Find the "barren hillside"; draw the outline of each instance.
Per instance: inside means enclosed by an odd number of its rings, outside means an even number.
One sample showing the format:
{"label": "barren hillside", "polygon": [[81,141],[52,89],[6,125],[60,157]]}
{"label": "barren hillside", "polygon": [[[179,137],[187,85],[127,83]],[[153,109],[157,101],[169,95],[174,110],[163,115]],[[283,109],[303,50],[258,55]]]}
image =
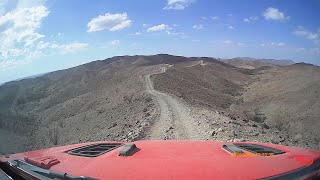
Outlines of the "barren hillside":
{"label": "barren hillside", "polygon": [[[235,67],[212,58],[200,57],[194,57],[190,58],[162,54],[151,56],[120,56],[93,62],[72,68],[54,72],[35,78],[6,83],[0,87],[0,153],[5,154],[80,142],[106,140],[127,141],[142,139],[195,139],[233,141],[245,140],[278,143],[309,148],[318,148],[319,139],[318,135],[320,111],[318,91],[319,87],[319,67],[301,64],[263,69],[248,70]],[[293,135],[299,135],[292,139]]]}
{"label": "barren hillside", "polygon": [[318,149],[320,148],[320,123],[319,119],[320,115],[320,100],[318,90],[320,87],[320,69],[318,66],[303,64],[298,64],[248,70],[229,67],[218,63],[211,62],[204,66],[200,65],[189,67],[173,67],[168,69],[166,73],[154,76],[155,87],[161,91],[167,92],[183,99],[194,106],[198,106],[216,110],[227,115],[232,119],[242,123],[247,122],[238,127],[242,138],[253,140],[258,139],[258,137],[252,138],[252,134],[247,131],[250,126],[262,127],[266,130],[262,133],[269,135],[262,141]]}
{"label": "barren hillside", "polygon": [[289,65],[294,64],[294,62],[290,60],[283,60],[265,59],[257,59],[245,57],[238,57],[236,58],[224,60],[222,61],[224,62],[231,65],[241,68],[248,69],[254,69],[264,67],[272,67]]}
{"label": "barren hillside", "polygon": [[242,103],[231,108],[236,111],[241,112],[245,111],[250,112],[255,112],[252,114],[248,113],[249,117],[254,117],[259,116],[269,125],[275,127],[280,130],[288,132],[293,140],[299,142],[303,142],[308,145],[318,145],[320,142],[320,123],[319,119],[320,115],[320,97],[319,93],[320,85],[320,67],[306,64],[295,64],[287,66],[272,68],[261,72],[253,77],[257,80],[245,89],[247,90],[243,95],[243,103]]}

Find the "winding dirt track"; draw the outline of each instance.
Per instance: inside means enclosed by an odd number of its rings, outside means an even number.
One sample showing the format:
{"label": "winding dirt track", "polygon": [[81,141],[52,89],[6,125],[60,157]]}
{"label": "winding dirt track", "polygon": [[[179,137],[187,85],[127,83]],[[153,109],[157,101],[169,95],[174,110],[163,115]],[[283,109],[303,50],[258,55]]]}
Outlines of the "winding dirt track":
{"label": "winding dirt track", "polygon": [[[145,75],[146,91],[152,95],[156,101],[160,110],[160,116],[153,125],[150,129],[150,131],[146,133],[145,139],[158,140],[165,140],[169,139],[174,140],[185,140],[189,139],[198,140],[204,140],[206,135],[201,133],[196,127],[197,127],[196,123],[190,114],[190,109],[181,102],[172,96],[162,92],[160,92],[154,89],[153,83],[149,77],[154,74]],[[161,73],[166,72],[166,67],[161,67]]]}

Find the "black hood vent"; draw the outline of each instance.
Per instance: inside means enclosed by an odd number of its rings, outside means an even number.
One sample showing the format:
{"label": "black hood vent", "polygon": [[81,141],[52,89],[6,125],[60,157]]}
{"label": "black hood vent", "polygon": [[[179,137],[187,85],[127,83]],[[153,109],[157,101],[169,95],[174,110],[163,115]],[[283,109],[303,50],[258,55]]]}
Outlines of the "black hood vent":
{"label": "black hood vent", "polygon": [[246,151],[247,151],[257,154],[268,154],[277,155],[285,153],[286,152],[278,149],[277,149],[261,145],[245,143],[234,143],[235,146]]}
{"label": "black hood vent", "polygon": [[124,144],[116,143],[102,143],[100,144],[95,144],[81,147],[73,149],[67,152],[69,154],[78,156],[91,157],[96,157],[113,150],[123,145]]}

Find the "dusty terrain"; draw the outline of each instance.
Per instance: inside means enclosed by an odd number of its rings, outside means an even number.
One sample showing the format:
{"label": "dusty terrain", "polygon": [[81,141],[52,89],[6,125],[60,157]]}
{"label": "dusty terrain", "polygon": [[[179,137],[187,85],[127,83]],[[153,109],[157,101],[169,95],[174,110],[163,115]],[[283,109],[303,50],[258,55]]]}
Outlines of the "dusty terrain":
{"label": "dusty terrain", "polygon": [[[206,133],[201,129],[197,126],[195,121],[191,115],[190,110],[183,102],[181,102],[176,98],[165,93],[160,92],[154,89],[153,83],[150,79],[150,74],[145,76],[146,88],[147,92],[148,92],[155,98],[158,103],[158,106],[160,110],[160,116],[154,124],[150,129],[150,131],[146,132],[144,139],[159,140],[170,140],[168,139],[185,140],[191,139],[196,140],[204,140],[208,138]],[[167,68],[165,67],[161,67],[161,73],[165,73]]]}
{"label": "dusty terrain", "polygon": [[205,109],[209,110],[199,116],[199,113],[192,113],[198,116],[194,119],[209,118],[208,113],[215,117],[217,113],[221,115],[229,117],[225,122],[232,126],[217,121],[218,128],[229,129],[216,139],[232,140],[234,138],[248,141],[260,141],[308,148],[319,149],[320,126],[319,115],[320,110],[318,89],[320,89],[320,68],[314,65],[302,64],[297,64],[263,69],[254,69],[251,71],[229,67],[212,61],[206,65],[198,65],[190,67],[171,67],[164,73],[157,75],[154,80],[155,88],[161,91],[170,93],[184,100],[189,104],[201,110]]}
{"label": "dusty terrain", "polygon": [[263,59],[257,59],[245,57],[238,57],[236,58],[224,60],[222,61],[224,62],[240,68],[249,69],[255,69],[263,67],[273,67],[289,65],[294,64],[294,62],[290,60],[281,60]]}
{"label": "dusty terrain", "polygon": [[0,153],[5,154],[80,142],[104,140],[131,141],[142,139],[192,139],[230,141],[258,141],[317,149],[319,148],[319,135],[320,99],[317,89],[320,89],[319,76],[319,67],[311,65],[297,64],[288,66],[257,69],[243,69],[224,63],[212,58],[199,57],[189,58],[162,54],[151,56],[119,56],[100,61],[96,61],[76,67],[51,73],[35,78],[6,83],[0,87]]}

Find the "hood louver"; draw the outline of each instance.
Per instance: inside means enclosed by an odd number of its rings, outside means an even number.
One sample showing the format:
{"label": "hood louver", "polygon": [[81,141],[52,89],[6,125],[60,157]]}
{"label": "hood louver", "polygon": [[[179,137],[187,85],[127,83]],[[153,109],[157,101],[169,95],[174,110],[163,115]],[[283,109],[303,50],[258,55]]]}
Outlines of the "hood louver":
{"label": "hood louver", "polygon": [[73,149],[67,152],[68,154],[72,155],[88,157],[96,157],[113,150],[123,145],[124,144],[116,143],[104,143],[102,144],[95,144],[86,146]]}
{"label": "hood louver", "polygon": [[240,143],[238,144],[233,144],[237,147],[243,150],[251,152],[255,154],[262,154],[269,153],[275,155],[277,155],[285,153],[286,152],[278,149],[277,149],[261,145],[254,144]]}

